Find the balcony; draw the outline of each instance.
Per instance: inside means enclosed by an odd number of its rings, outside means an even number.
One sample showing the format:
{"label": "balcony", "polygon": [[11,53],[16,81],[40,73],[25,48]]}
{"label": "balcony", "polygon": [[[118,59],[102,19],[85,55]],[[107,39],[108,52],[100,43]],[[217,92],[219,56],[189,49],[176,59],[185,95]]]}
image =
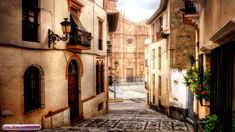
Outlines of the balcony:
{"label": "balcony", "polygon": [[193,1],[184,0],[185,4],[185,8],[184,9],[180,9],[183,13],[184,11],[183,18],[183,22],[186,24],[191,25],[195,25],[197,20],[199,19],[199,15],[196,10],[196,8]]}
{"label": "balcony", "polygon": [[67,45],[67,49],[71,51],[78,52],[81,50],[90,50],[91,48],[91,40],[93,39],[92,34],[88,32],[82,24],[78,17],[76,12],[71,11],[70,19],[71,23],[71,31],[69,37],[69,43]]}
{"label": "balcony", "polygon": [[78,31],[71,31],[70,39],[68,44],[67,45],[67,49],[74,50],[90,50],[91,46],[91,42],[92,38],[91,33],[86,32],[81,30],[76,30]]}

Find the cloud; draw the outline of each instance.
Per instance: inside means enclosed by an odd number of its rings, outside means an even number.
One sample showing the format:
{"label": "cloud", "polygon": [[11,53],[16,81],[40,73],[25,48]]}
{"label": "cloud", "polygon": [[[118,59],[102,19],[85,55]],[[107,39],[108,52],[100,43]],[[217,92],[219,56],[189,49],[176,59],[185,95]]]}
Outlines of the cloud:
{"label": "cloud", "polygon": [[150,18],[153,14],[158,8],[160,3],[160,0],[118,0],[118,9],[121,11],[125,12],[125,16],[129,19],[135,21],[139,21]]}

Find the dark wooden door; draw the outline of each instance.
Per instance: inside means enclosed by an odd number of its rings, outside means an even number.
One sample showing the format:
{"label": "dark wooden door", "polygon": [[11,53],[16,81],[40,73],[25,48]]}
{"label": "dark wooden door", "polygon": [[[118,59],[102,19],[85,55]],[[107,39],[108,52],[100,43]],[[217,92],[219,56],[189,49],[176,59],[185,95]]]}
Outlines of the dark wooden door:
{"label": "dark wooden door", "polygon": [[78,68],[76,63],[73,59],[69,65],[69,69],[68,74],[69,72],[68,79],[68,102],[70,109],[70,122],[71,124],[77,122],[79,118],[79,98],[78,94],[79,96],[78,85]]}
{"label": "dark wooden door", "polygon": [[233,64],[234,58],[233,60],[233,55],[235,51],[235,47],[234,42],[230,42],[227,44],[225,44],[211,51],[211,82],[210,80],[211,85],[210,87],[212,96],[210,100],[210,114],[217,114],[222,124],[222,130],[226,132],[230,132],[232,129],[232,113],[233,85],[233,77],[234,79],[233,70]]}
{"label": "dark wooden door", "polygon": [[133,68],[127,68],[127,73],[126,78],[127,82],[133,82],[134,81],[133,72],[134,71]]}

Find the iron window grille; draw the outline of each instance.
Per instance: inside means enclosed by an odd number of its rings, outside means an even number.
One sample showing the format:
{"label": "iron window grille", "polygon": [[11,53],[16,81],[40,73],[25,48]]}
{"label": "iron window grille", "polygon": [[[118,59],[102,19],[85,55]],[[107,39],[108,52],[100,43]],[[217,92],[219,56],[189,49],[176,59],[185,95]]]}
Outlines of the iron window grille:
{"label": "iron window grille", "polygon": [[26,113],[37,109],[42,108],[45,106],[44,103],[44,96],[45,96],[44,92],[44,88],[42,87],[42,83],[44,79],[43,77],[43,73],[42,69],[38,66],[37,65],[35,66],[30,66],[26,71],[24,75],[24,112]]}

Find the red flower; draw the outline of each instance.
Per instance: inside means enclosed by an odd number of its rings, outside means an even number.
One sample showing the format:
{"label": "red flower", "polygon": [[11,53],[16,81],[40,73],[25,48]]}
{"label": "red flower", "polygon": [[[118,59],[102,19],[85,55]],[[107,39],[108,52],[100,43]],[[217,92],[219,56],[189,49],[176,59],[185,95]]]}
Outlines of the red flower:
{"label": "red flower", "polygon": [[208,87],[209,85],[207,83],[203,86]]}
{"label": "red flower", "polygon": [[207,93],[204,91],[202,91],[201,94],[204,95]]}

